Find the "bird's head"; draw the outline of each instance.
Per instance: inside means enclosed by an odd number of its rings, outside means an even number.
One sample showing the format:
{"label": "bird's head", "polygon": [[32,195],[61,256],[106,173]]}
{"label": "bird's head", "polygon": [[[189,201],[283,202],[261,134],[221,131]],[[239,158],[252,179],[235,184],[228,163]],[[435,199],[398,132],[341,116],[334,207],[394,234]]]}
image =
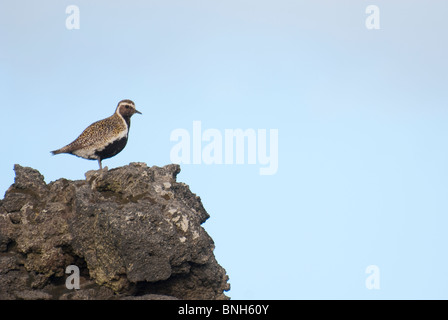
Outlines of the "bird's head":
{"label": "bird's head", "polygon": [[117,106],[116,113],[120,114],[121,116],[125,118],[129,118],[136,113],[140,114],[142,113],[137,110],[136,110],[134,102],[130,100],[126,99],[121,101],[120,101]]}

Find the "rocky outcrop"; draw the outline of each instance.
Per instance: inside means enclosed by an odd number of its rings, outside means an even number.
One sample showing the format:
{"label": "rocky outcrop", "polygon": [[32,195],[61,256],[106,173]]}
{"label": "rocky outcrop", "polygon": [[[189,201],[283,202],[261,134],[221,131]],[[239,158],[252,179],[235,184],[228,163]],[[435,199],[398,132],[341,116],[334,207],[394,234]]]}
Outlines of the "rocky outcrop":
{"label": "rocky outcrop", "polygon": [[[42,175],[35,169],[15,165],[16,180],[0,202],[0,299],[228,299],[224,292],[229,290],[228,278],[225,271],[214,258],[214,242],[201,226],[209,217],[198,196],[192,193],[187,185],[175,181],[180,169],[179,165],[168,165],[164,167],[148,167],[143,163],[132,163],[124,167],[87,172],[85,180],[73,181],[62,179],[46,184]],[[71,273],[66,273],[68,266],[76,266],[79,270],[80,289],[68,289],[66,283]]]}

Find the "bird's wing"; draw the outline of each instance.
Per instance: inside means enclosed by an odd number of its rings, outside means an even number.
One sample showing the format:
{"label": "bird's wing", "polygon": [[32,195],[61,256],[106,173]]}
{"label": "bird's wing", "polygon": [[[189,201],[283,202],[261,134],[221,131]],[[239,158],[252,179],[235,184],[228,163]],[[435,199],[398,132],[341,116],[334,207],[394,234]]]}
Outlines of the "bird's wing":
{"label": "bird's wing", "polygon": [[98,121],[92,124],[88,127],[71,143],[65,147],[60,150],[65,149],[64,152],[72,153],[80,149],[87,148],[98,148],[106,144],[109,137],[113,136],[116,130],[116,124],[111,117]]}

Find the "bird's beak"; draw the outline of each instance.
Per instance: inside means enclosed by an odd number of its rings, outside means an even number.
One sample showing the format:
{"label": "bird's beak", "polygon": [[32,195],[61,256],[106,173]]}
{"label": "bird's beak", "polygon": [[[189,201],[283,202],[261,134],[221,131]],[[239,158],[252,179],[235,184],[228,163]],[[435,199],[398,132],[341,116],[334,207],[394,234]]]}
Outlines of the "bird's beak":
{"label": "bird's beak", "polygon": [[135,113],[142,114],[141,112],[135,109]]}

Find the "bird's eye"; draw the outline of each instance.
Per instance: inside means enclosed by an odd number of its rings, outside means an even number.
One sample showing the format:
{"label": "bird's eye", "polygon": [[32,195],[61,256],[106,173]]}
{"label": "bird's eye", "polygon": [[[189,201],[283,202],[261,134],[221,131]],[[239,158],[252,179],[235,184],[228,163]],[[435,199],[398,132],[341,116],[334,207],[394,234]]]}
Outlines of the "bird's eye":
{"label": "bird's eye", "polygon": [[125,107],[127,110],[130,106],[129,105],[125,105]]}

